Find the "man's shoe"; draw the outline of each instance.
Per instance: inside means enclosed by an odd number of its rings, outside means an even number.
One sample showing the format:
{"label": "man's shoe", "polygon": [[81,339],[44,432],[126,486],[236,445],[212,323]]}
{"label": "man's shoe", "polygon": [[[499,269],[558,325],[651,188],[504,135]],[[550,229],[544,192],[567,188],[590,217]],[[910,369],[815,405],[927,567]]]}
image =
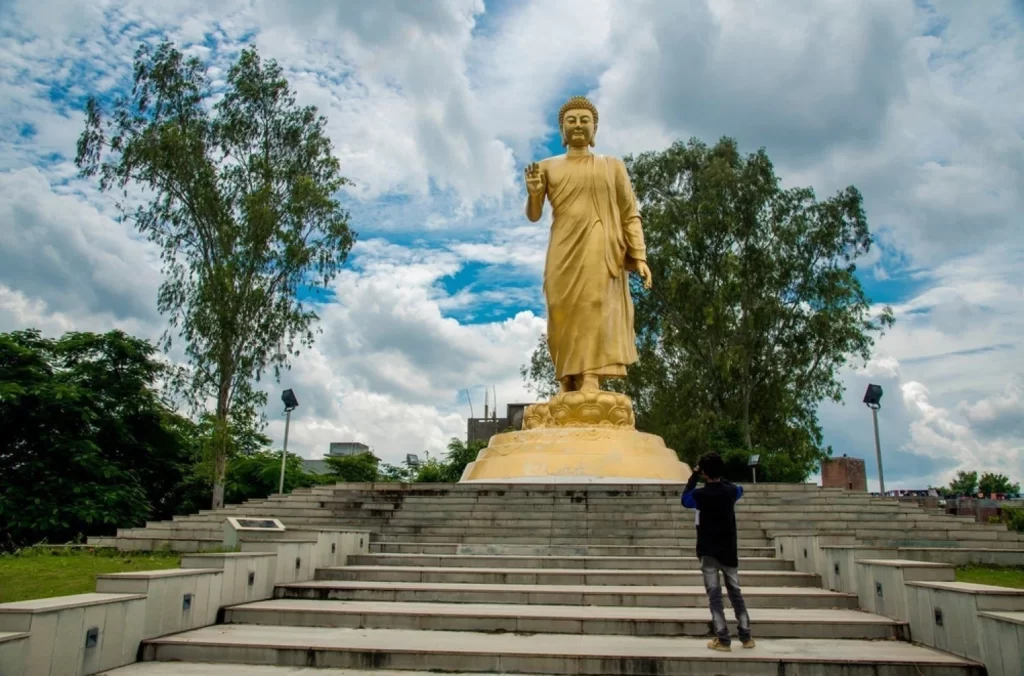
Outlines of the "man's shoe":
{"label": "man's shoe", "polygon": [[747,649],[751,649],[755,647],[756,646],[756,642],[752,639],[742,642],[742,644],[743,648]]}
{"label": "man's shoe", "polygon": [[708,642],[707,646],[709,649],[724,652],[731,652],[731,645],[723,643],[718,639],[716,638],[709,642]]}

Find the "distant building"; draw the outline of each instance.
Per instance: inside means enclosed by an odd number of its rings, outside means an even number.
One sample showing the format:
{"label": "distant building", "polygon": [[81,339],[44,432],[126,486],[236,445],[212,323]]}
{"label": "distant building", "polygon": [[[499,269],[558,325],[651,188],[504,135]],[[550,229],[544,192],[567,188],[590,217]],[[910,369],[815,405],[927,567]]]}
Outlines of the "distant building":
{"label": "distant building", "polygon": [[853,491],[867,492],[865,464],[863,459],[844,456],[823,461],[821,470],[822,486],[828,488],[842,488]]}
{"label": "distant building", "polygon": [[[329,446],[328,457],[342,457],[356,455],[370,452],[369,446],[360,442],[332,442]],[[303,462],[305,470],[317,474],[329,474],[329,467],[325,459],[304,459]]]}
{"label": "distant building", "polygon": [[525,409],[531,403],[511,403],[506,405],[506,416],[501,418],[496,417],[474,418],[469,418],[467,422],[467,444],[476,441],[482,441],[487,442],[494,435],[505,431],[510,428],[517,431],[522,429]]}
{"label": "distant building", "polygon": [[370,452],[369,446],[360,442],[332,442],[329,446],[328,456],[345,456],[356,455]]}

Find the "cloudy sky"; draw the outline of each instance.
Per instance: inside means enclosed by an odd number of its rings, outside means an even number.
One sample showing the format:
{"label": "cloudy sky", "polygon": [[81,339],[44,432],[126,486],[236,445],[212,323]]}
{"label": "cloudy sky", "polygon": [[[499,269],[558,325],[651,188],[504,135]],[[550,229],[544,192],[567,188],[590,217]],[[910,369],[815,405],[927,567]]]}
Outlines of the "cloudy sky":
{"label": "cloudy sky", "polygon": [[[601,110],[598,151],[618,155],[662,148],[677,138],[735,136],[746,151],[765,147],[787,185],[810,185],[823,196],[851,183],[862,190],[878,245],[860,274],[874,301],[892,304],[898,321],[866,368],[846,372],[847,402],[820,409],[827,441],[840,453],[863,457],[876,477],[869,413],[859,401],[868,381],[885,387],[881,420],[888,488],[944,483],[957,468],[997,469],[1024,478],[1024,1],[862,0],[855,2],[811,0],[293,0],[140,0],[0,0],[0,331],[37,327],[47,333],[118,328],[155,339],[165,326],[154,305],[161,272],[153,249],[116,216],[108,198],[77,177],[72,163],[86,95],[115,93],[129,83],[132,54],[140,42],[167,38],[209,62],[215,81],[248,43],[282,65],[301,103],[319,106],[351,188],[341,195],[360,240],[321,312],[323,335],[279,385],[296,389],[301,404],[293,420],[289,447],[308,457],[320,457],[331,440],[364,440],[386,461],[396,462],[409,452],[440,451],[451,436],[464,436],[468,389],[479,416],[485,386],[494,385],[500,404],[528,397],[517,374],[544,326],[540,282],[547,223],[531,224],[523,217],[522,166],[559,151],[556,110],[569,94],[588,94]],[[284,430],[274,386],[269,431],[279,445]]]}

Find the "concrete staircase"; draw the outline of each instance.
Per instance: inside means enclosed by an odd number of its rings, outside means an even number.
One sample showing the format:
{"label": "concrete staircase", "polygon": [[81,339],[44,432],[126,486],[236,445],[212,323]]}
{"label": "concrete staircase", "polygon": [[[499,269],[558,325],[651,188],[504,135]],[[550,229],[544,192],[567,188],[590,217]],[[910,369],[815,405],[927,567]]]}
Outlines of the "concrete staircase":
{"label": "concrete staircase", "polygon": [[[739,508],[742,583],[758,645],[724,654],[706,649],[711,623],[695,555],[694,515],[679,505],[679,486],[394,485],[341,485],[229,508],[231,514],[280,517],[290,529],[351,525],[372,531],[371,553],[351,558],[346,566],[319,570],[312,581],[278,585],[273,599],[226,608],[221,624],[145,641],[142,650],[144,662],[116,672],[118,676],[199,675],[293,676],[298,674],[385,673],[389,671],[551,674],[779,675],[982,676],[985,670],[973,662],[910,643],[906,623],[859,611],[857,596],[822,589],[817,575],[797,572],[793,563],[776,557],[772,537],[776,533],[843,531],[873,544],[926,543],[943,548],[974,548],[1024,560],[1022,538],[1001,528],[931,513],[912,505],[804,485],[750,485]],[[120,533],[113,543],[126,550],[164,542],[201,548],[218,543],[223,513],[203,513]]]}
{"label": "concrete staircase", "polygon": [[[343,484],[297,491],[289,496],[279,496],[159,522],[148,522],[145,528],[120,529],[114,538],[90,538],[88,543],[127,551],[167,549],[184,552],[207,551],[221,548],[225,516],[275,516],[292,530],[345,525],[371,530],[383,551],[401,553],[406,545],[441,545],[435,552],[444,553],[453,544],[533,544],[605,546],[602,555],[621,555],[630,546],[640,553],[654,551],[667,555],[666,546],[692,553],[693,533],[678,499],[682,487],[604,486],[600,488],[445,484]],[[785,533],[840,533],[856,537],[863,544],[882,547],[951,548],[978,550],[1024,550],[1024,535],[1007,531],[1003,524],[980,524],[971,519],[865,494],[801,484],[761,484],[748,487],[738,509],[740,545],[748,555],[759,555],[772,548],[770,537]]]}

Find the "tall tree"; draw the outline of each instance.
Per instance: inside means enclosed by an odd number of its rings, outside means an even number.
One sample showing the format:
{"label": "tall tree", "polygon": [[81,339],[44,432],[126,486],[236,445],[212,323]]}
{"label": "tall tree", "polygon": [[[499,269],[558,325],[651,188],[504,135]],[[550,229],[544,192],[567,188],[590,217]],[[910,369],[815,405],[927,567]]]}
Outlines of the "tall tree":
{"label": "tall tree", "polygon": [[712,147],[695,140],[626,159],[641,210],[651,270],[656,281],[650,292],[633,280],[639,360],[619,387],[633,398],[639,427],[661,435],[690,462],[709,449],[734,454],[728,465],[746,469],[744,459],[755,451],[762,456],[758,474],[766,480],[803,480],[826,456],[816,410],[822,400],[841,400],[843,390],[838,371],[853,358],[868,359],[876,336],[893,321],[888,307],[876,315],[856,275],[856,260],[868,252],[871,240],[860,193],[852,186],[825,200],[817,200],[811,188],[783,188],[765,151],[742,155],[732,139],[725,138]]}
{"label": "tall tree", "polygon": [[[214,92],[203,64],[196,58],[186,58],[168,42],[153,49],[143,44],[135,54],[133,90],[115,101],[108,116],[94,97],[88,101],[86,128],[79,140],[76,162],[85,176],[98,176],[101,190],[122,190],[121,212],[160,249],[165,277],[158,294],[158,308],[171,319],[162,344],[168,350],[176,333],[183,340],[192,371],[188,390],[200,402],[214,401],[215,440],[212,446],[213,508],[223,507],[225,467],[233,446],[229,427],[256,419],[267,398],[253,385],[271,368],[277,377],[301,347],[312,345],[317,314],[299,298],[301,290],[326,288],[342,266],[354,241],[348,216],[334,197],[346,183],[325,131],[325,120],[313,106],[300,107],[275,61],[262,62],[254,48],[245,49],[228,71],[224,90]],[[131,201],[128,188],[144,188],[142,204]]]}

